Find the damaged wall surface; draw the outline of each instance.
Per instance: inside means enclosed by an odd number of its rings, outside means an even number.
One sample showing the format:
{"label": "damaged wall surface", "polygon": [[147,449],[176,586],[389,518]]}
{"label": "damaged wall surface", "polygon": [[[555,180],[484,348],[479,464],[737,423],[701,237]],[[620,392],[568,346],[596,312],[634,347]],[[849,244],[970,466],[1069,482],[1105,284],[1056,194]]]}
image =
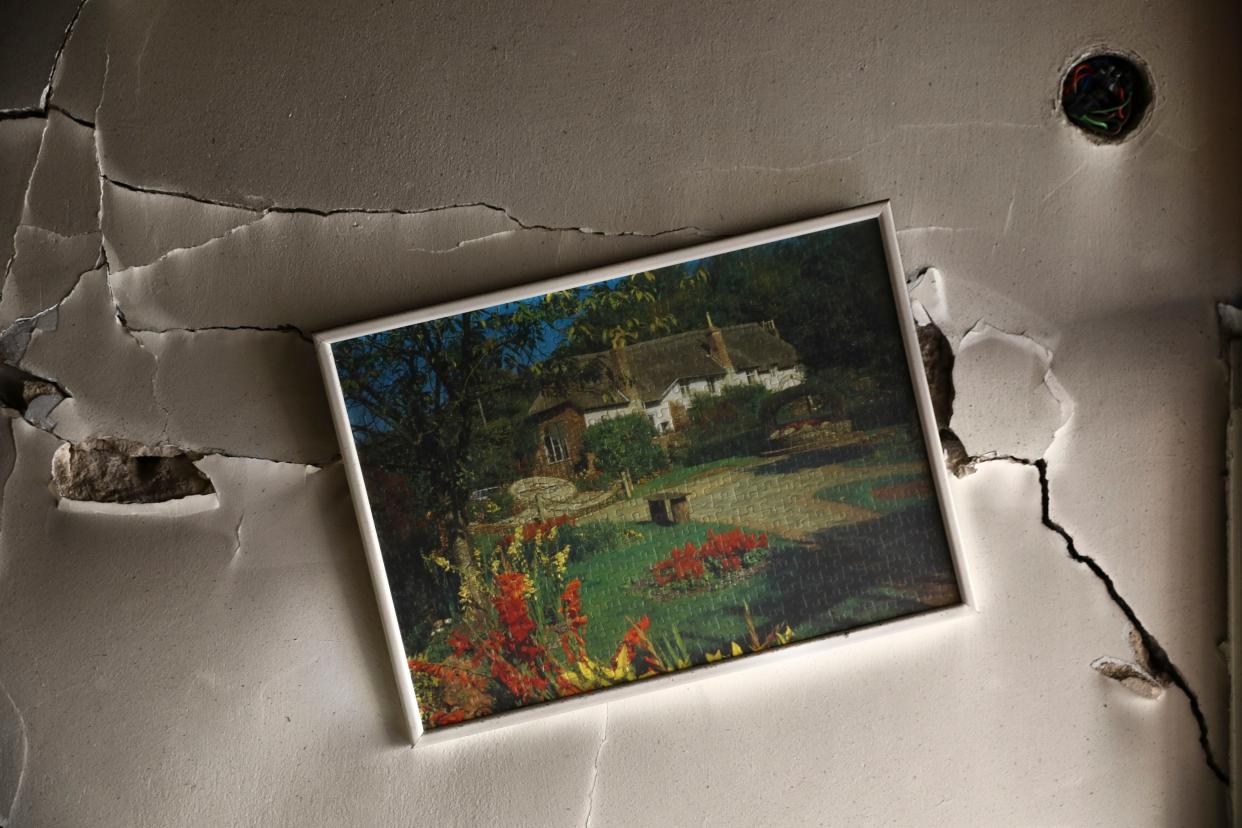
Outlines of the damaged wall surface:
{"label": "damaged wall surface", "polygon": [[[626,825],[630,824],[1217,825],[1227,815],[1228,677],[1220,646],[1225,634],[1223,457],[1227,395],[1214,307],[1242,289],[1240,119],[1237,3],[932,3],[556,5],[143,2],[5,3],[0,31],[0,345],[4,417],[0,429],[0,826],[275,824]],[[309,336],[321,329],[883,199],[891,199],[917,319],[944,335],[924,350],[938,360],[942,429],[958,453],[953,488],[980,613],[965,619],[411,751]],[[1097,45],[1134,52],[1152,73],[1154,104],[1133,136],[1116,145],[1090,141],[1055,109],[1061,72]]]}

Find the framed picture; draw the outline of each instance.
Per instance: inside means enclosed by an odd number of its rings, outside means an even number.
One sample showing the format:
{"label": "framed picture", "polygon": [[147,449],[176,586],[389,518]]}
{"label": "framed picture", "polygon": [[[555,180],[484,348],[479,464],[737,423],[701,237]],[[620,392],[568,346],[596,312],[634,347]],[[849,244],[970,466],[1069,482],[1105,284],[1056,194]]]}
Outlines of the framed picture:
{"label": "framed picture", "polygon": [[414,743],[425,743],[814,650],[968,611],[971,599],[887,202],[326,332],[315,337],[396,677]]}

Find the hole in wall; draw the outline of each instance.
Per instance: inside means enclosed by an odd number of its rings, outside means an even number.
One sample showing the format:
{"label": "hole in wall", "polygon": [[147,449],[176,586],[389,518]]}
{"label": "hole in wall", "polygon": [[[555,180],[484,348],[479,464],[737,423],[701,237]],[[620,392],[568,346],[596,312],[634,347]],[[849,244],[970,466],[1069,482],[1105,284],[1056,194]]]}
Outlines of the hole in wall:
{"label": "hole in wall", "polygon": [[1142,120],[1152,100],[1152,86],[1148,74],[1136,59],[1112,52],[1099,52],[1076,61],[1064,75],[1061,86],[1061,108],[1069,122],[1096,140],[1114,142],[1125,139]]}

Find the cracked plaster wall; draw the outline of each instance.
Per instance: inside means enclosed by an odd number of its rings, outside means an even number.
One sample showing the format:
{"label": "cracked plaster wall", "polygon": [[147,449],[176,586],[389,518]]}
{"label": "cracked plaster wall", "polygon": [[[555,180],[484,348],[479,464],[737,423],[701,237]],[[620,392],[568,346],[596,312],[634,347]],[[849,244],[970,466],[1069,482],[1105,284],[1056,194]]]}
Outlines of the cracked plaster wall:
{"label": "cracked plaster wall", "polygon": [[[1209,825],[1223,821],[1228,793],[1205,761],[1202,735],[1221,765],[1227,751],[1222,466],[1226,396],[1213,305],[1239,291],[1239,129],[1237,4],[875,2],[867,4],[557,6],[504,9],[486,4],[126,3],[5,3],[0,91],[0,349],[8,363],[59,384],[68,398],[0,421],[0,825],[401,824],[1034,824]],[[953,432],[979,460],[1011,455],[1047,465],[984,461],[952,484],[981,611],[972,618],[417,751],[407,749],[367,574],[306,332],[883,198],[892,198],[905,265],[913,273],[932,265],[912,291],[921,320],[936,322],[955,352]],[[209,505],[178,509],[143,503],[96,511],[67,508],[48,488],[56,448],[102,436],[193,451],[216,490]],[[1152,115],[1132,141],[1100,147],[1065,126],[1053,108],[1059,69],[1096,42],[1133,50],[1148,62],[1157,86]],[[1096,573],[1071,559],[1049,516],[1095,564],[1176,667],[1201,710],[1202,729],[1181,689],[1145,699],[1090,668],[1103,659],[1153,667],[1127,643],[1131,625]]]}

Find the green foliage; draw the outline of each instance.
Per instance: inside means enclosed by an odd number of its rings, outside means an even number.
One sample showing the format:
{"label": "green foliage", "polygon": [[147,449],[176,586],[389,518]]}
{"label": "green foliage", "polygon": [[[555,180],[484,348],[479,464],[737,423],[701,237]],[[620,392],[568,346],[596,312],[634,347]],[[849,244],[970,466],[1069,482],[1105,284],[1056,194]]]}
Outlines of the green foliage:
{"label": "green foliage", "polygon": [[626,528],[615,522],[603,520],[568,524],[558,529],[558,541],[571,547],[571,557],[575,560],[583,560],[612,551],[622,543],[631,543],[642,536],[634,530]]}
{"label": "green foliage", "polygon": [[767,433],[761,413],[764,409],[766,400],[773,395],[761,385],[737,385],[728,387],[719,396],[696,395],[688,411],[689,425],[681,432],[688,444],[680,453],[680,460],[686,464],[695,465],[735,457],[757,454],[767,447]]}
{"label": "green foliage", "polygon": [[814,371],[855,366],[887,383],[904,376],[904,356],[899,346],[900,331],[877,221],[860,223],[738,251],[640,275],[633,295],[625,294],[584,307],[574,326],[593,335],[572,338],[561,347],[568,353],[587,353],[609,347],[607,331],[630,341],[649,331],[673,333],[704,328],[708,312],[716,324],[722,326],[773,319],[782,337],[797,349],[804,364]]}
{"label": "green foliage", "polygon": [[703,394],[694,396],[688,414],[691,428],[707,428],[718,429],[724,427],[740,431],[760,426],[760,411],[765,401],[772,394],[763,385],[729,385],[718,396]]}
{"label": "green foliage", "polygon": [[636,481],[666,467],[667,459],[663,449],[653,441],[656,431],[646,416],[636,413],[601,421],[587,428],[584,433],[584,445],[586,450],[594,454],[596,464],[602,473],[613,479],[620,478],[622,471],[628,470],[632,479]]}

